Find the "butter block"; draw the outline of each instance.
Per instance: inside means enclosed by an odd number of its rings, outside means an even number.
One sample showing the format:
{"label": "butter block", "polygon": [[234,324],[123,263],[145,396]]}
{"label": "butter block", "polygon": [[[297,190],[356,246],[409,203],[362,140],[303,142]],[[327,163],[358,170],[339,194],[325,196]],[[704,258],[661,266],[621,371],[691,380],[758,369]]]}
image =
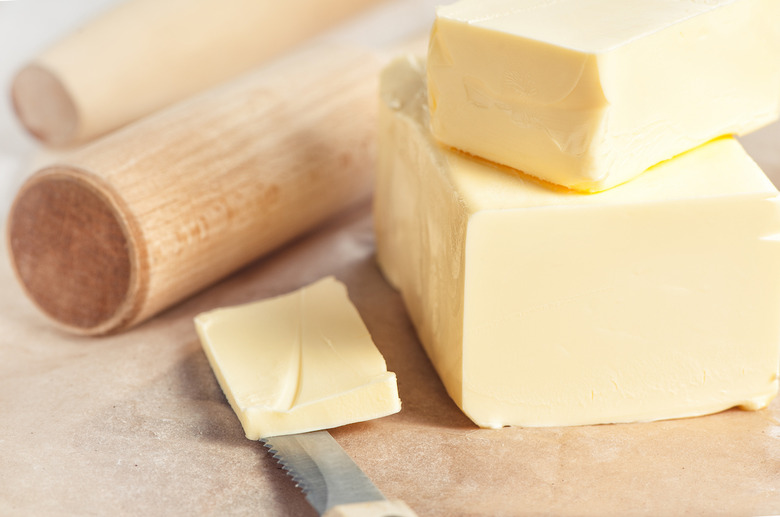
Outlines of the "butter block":
{"label": "butter block", "polygon": [[195,324],[204,350],[222,389],[249,439],[313,431],[381,417],[401,411],[395,374],[387,371],[384,359],[375,346],[355,307],[350,302],[344,285],[330,276],[297,291],[274,298],[234,307],[218,309],[197,315]]}
{"label": "butter block", "polygon": [[780,206],[777,190],[733,138],[718,139],[653,168],[623,186],[590,196],[555,187],[440,146],[430,134],[423,62],[403,58],[390,64],[381,77],[379,157],[374,209],[378,263],[389,281],[400,291],[422,343],[451,397],[474,422],[483,427],[520,426],[556,426],[656,420],[702,415],[737,406],[749,409],[764,408],[777,393],[780,340]]}
{"label": "butter block", "polygon": [[777,119],[780,108],[780,7],[778,0],[510,0],[463,0],[438,8],[429,46],[428,73],[432,131],[438,140],[451,147],[517,169],[544,180],[581,191],[600,191],[628,181],[653,165],[720,136],[750,132]]}

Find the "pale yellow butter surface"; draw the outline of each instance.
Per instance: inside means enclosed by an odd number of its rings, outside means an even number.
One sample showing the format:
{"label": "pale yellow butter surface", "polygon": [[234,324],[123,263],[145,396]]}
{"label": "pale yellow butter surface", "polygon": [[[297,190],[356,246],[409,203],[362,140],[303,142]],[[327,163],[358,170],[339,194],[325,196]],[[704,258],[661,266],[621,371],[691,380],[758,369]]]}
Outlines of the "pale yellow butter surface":
{"label": "pale yellow butter surface", "polygon": [[432,133],[447,145],[514,168],[547,181],[585,191],[599,191],[627,181],[653,165],[722,135],[743,134],[777,119],[780,108],[780,2],[773,0],[463,0],[439,8],[431,36],[428,67]]}
{"label": "pale yellow butter surface", "polygon": [[194,320],[204,350],[221,387],[250,439],[319,430],[380,417],[398,412],[400,407],[395,374],[387,371],[384,359],[375,346],[355,307],[350,302],[344,285],[331,276],[295,292],[274,298],[240,306],[219,309],[198,315]]}
{"label": "pale yellow butter surface", "polygon": [[375,218],[379,264],[391,283],[400,290],[421,341],[450,395],[472,420],[483,427],[571,425],[653,420],[700,415],[738,406],[754,409],[766,406],[777,392],[780,343],[780,207],[777,190],[735,140],[723,137],[649,170],[632,181],[603,193],[587,195],[549,186],[439,146],[429,132],[423,62],[400,59],[383,72],[381,88],[379,161],[375,203]]}

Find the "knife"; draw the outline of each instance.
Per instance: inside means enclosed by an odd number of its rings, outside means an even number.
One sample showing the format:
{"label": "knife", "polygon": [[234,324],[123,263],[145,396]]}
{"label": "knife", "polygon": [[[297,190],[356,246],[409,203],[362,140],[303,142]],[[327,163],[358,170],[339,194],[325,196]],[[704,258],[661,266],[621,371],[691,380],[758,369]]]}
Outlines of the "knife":
{"label": "knife", "polygon": [[326,430],[312,432],[261,438],[260,440],[281,466],[303,491],[308,501],[321,516],[328,517],[416,517],[415,513],[402,501],[387,499]]}

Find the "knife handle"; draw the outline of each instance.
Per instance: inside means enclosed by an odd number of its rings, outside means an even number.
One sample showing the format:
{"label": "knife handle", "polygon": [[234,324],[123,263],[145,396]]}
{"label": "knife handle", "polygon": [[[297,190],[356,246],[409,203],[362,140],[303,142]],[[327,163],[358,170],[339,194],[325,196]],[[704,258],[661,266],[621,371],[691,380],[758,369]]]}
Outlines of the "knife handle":
{"label": "knife handle", "polygon": [[402,501],[398,500],[382,500],[342,505],[336,506],[325,512],[322,517],[417,517],[417,514]]}

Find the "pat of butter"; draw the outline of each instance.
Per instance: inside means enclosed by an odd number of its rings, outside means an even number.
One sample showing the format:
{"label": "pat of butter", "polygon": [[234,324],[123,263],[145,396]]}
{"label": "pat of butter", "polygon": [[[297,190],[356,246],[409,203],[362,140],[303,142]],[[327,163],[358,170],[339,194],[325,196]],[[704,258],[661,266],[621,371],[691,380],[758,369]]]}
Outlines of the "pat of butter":
{"label": "pat of butter", "polygon": [[429,132],[423,62],[400,59],[383,72],[381,84],[379,157],[374,209],[379,264],[389,281],[400,290],[422,343],[451,397],[474,422],[483,427],[572,425],[655,420],[706,414],[737,406],[753,409],[765,407],[777,392],[780,345],[780,203],[777,190],[733,138],[721,138],[650,169],[632,181],[603,193],[586,195],[544,184],[439,146]]}
{"label": "pat of butter", "polygon": [[357,311],[349,300],[345,286],[332,277],[328,277],[297,291],[274,298],[235,307],[218,309],[198,315],[195,324],[205,352],[222,389],[242,424],[247,438],[251,439],[319,430],[380,417],[398,412],[400,407],[395,374],[387,371],[384,359],[375,346]]}
{"label": "pat of butter", "polygon": [[780,108],[780,2],[773,0],[464,0],[438,8],[430,43],[428,71],[432,132],[444,144],[517,169],[550,182],[583,191],[600,191],[625,182],[653,165],[722,135],[743,134],[777,119]]}

